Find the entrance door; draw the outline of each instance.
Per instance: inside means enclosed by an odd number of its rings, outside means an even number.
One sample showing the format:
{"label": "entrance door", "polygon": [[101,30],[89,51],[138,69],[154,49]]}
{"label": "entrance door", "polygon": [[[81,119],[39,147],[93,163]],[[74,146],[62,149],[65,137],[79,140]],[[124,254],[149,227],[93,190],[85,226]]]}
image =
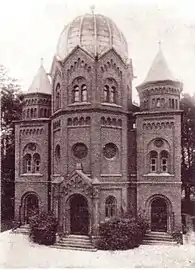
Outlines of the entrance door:
{"label": "entrance door", "polygon": [[25,223],[29,224],[29,218],[38,211],[39,208],[38,203],[38,199],[36,195],[34,194],[30,194],[25,198],[24,205],[24,219]]}
{"label": "entrance door", "polygon": [[83,196],[79,194],[75,195],[73,195],[73,196],[70,200],[70,224],[71,234],[77,234],[86,235],[88,234],[89,226],[89,216],[87,199]]}
{"label": "entrance door", "polygon": [[158,198],[154,200],[151,205],[151,229],[152,231],[165,232],[167,231],[167,206],[165,200],[161,198]]}

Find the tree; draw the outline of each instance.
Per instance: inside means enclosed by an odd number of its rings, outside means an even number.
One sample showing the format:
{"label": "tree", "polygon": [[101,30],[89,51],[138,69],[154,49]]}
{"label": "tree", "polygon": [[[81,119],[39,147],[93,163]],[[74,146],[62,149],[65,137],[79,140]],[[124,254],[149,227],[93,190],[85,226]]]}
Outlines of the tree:
{"label": "tree", "polygon": [[195,96],[192,96],[192,97],[188,94],[184,94],[181,100],[181,109],[183,110],[181,135],[182,137],[181,141],[182,147],[182,179],[183,187],[185,190],[185,198],[189,200],[190,199],[190,195],[193,190],[193,188],[195,185]]}
{"label": "tree", "polygon": [[10,77],[7,71],[4,66],[0,65],[0,72],[1,106],[1,181],[1,189],[2,201],[1,205],[2,209],[2,217],[4,218],[8,217],[12,218],[14,213],[13,212],[14,187],[14,179],[15,157],[15,143],[14,136],[15,138],[14,129],[14,120],[19,120],[21,115],[22,109],[22,104],[23,96],[20,90],[20,86],[16,79]]}

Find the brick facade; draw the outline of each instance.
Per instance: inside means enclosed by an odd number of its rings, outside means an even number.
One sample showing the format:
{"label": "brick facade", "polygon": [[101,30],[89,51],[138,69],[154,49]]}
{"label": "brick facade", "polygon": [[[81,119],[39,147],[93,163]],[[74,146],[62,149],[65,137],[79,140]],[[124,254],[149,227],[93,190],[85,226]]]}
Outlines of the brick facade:
{"label": "brick facade", "polygon": [[[77,46],[62,62],[54,58],[51,71],[51,95],[42,93],[26,94],[25,101],[23,119],[15,124],[16,155],[15,192],[15,218],[27,223],[26,216],[30,215],[27,208],[32,208],[33,203],[38,199],[38,208],[46,210],[52,210],[58,219],[60,229],[64,234],[75,233],[73,226],[74,215],[78,215],[82,204],[75,206],[72,198],[80,198],[78,194],[82,195],[86,200],[89,209],[82,209],[88,218],[84,221],[89,225],[88,234],[97,235],[100,222],[115,215],[119,216],[125,213],[131,213],[135,215],[141,210],[150,221],[152,199],[158,197],[165,200],[167,208],[167,231],[171,232],[181,230],[180,192],[181,188],[180,142],[181,114],[179,110],[156,110],[144,109],[146,96],[142,86],[138,89],[141,103],[141,112],[134,115],[132,101],[132,83],[133,75],[132,64],[125,62],[115,50],[111,49],[99,57],[93,57],[81,48]],[[157,172],[151,174],[149,170],[150,166],[148,152],[155,140],[161,138],[169,154],[168,158],[169,168],[164,174]],[[112,102],[105,100],[105,85],[109,84],[109,98],[114,98]],[[83,96],[82,90],[86,88],[87,98]],[[31,116],[31,108],[36,109]],[[157,92],[155,97],[157,100],[159,95]],[[37,160],[36,152],[40,156]],[[171,97],[176,95],[172,92]],[[170,99],[164,94],[165,98]],[[83,102],[82,98],[86,98]]]}

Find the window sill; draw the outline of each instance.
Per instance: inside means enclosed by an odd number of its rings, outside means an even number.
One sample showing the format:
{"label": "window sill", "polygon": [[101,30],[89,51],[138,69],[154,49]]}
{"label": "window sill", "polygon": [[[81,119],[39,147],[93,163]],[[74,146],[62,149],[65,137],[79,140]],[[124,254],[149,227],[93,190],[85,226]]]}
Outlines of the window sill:
{"label": "window sill", "polygon": [[24,173],[19,175],[22,177],[30,176],[34,176],[39,177],[44,175],[40,173],[39,173]]}
{"label": "window sill", "polygon": [[149,173],[147,174],[142,175],[145,176],[152,176],[165,177],[173,177],[174,175],[175,174],[165,173]]}
{"label": "window sill", "polygon": [[122,108],[122,106],[114,103],[108,103],[104,102],[100,104],[104,106],[109,106],[118,108]]}
{"label": "window sill", "polygon": [[87,105],[91,105],[91,103],[89,102],[74,102],[76,103],[72,103],[67,106],[80,106]]}

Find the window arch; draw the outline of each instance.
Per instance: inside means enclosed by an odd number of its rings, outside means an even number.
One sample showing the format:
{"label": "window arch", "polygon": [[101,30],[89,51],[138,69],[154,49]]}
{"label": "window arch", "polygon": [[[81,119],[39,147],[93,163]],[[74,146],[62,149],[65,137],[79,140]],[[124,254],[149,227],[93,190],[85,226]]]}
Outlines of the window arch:
{"label": "window arch", "polygon": [[150,172],[157,172],[157,168],[158,154],[156,151],[151,151],[150,154]]}
{"label": "window arch", "polygon": [[106,85],[104,87],[104,102],[107,102],[108,104],[109,100],[109,87],[110,86]]}
{"label": "window arch", "polygon": [[37,109],[35,107],[34,112],[34,118],[38,117],[37,116]]}
{"label": "window arch", "polygon": [[27,118],[31,117],[30,116],[30,109],[27,109]]}
{"label": "window arch", "polygon": [[88,98],[88,91],[87,87],[86,80],[84,77],[78,76],[80,77],[75,78],[72,83],[72,103],[83,102],[87,102]]}
{"label": "window arch", "polygon": [[47,109],[45,107],[44,112],[44,117],[47,117]]}
{"label": "window arch", "polygon": [[104,94],[103,101],[107,103],[112,103],[116,104],[117,102],[117,82],[112,78],[108,78],[105,80],[104,89]]}
{"label": "window arch", "polygon": [[57,160],[59,160],[61,156],[60,146],[61,145],[57,144],[55,150],[55,156]]}
{"label": "window arch", "polygon": [[106,218],[108,218],[115,217],[117,212],[117,201],[115,197],[113,196],[109,196],[106,198],[105,207],[105,214]]}
{"label": "window arch", "polygon": [[116,87],[114,86],[111,87],[110,96],[110,102],[112,103],[116,103]]}
{"label": "window arch", "polygon": [[30,116],[32,119],[34,115],[33,112],[33,108],[31,108],[30,112]]}
{"label": "window arch", "polygon": [[79,102],[79,86],[77,85],[74,86],[73,95],[73,103],[78,102]]}
{"label": "window arch", "polygon": [[168,172],[168,159],[169,155],[167,151],[163,150],[162,152],[161,150],[160,157],[160,171],[163,172]]}
{"label": "window arch", "polygon": [[37,153],[36,152],[33,156],[34,170],[33,170],[36,174],[36,172],[40,172],[40,163],[41,159],[40,161],[40,155]]}
{"label": "window arch", "polygon": [[81,91],[81,102],[87,102],[87,88],[85,84],[83,86],[82,84]]}
{"label": "window arch", "polygon": [[43,108],[40,108],[40,117],[43,117]]}
{"label": "window arch", "polygon": [[38,153],[40,150],[39,146],[35,143],[31,142],[32,143],[28,143],[24,148],[23,153],[23,163],[22,173],[39,173],[40,171],[40,167],[41,161],[40,154]]}
{"label": "window arch", "polygon": [[32,158],[30,154],[26,154],[23,158],[23,173],[28,173],[32,172]]}
{"label": "window arch", "polygon": [[61,94],[60,91],[61,93],[60,88],[61,87],[59,83],[58,83],[56,87],[56,110],[58,110],[61,106]]}

